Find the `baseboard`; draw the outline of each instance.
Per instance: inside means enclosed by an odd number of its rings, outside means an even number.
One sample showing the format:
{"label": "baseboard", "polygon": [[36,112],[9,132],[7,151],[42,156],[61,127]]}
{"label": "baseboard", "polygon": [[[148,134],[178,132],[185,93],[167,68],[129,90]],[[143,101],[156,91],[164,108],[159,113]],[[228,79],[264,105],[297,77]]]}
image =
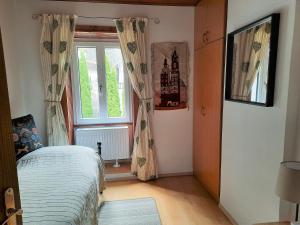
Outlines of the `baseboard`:
{"label": "baseboard", "polygon": [[[131,173],[122,173],[120,174],[106,174],[105,176],[105,180],[108,181],[120,181],[133,180],[137,180],[137,177],[132,175]],[[158,178],[174,177],[181,176],[189,176],[193,175],[193,172],[183,172],[181,173],[172,173],[158,174]]]}
{"label": "baseboard", "polygon": [[[131,159],[119,159],[118,162],[121,163],[126,163],[131,162]],[[104,160],[104,163],[107,164],[111,164],[116,162],[116,160]]]}
{"label": "baseboard", "polygon": [[236,221],[230,214],[222,205],[223,204],[219,203],[219,207],[224,214],[229,220],[233,225],[238,225],[238,223]]}
{"label": "baseboard", "polygon": [[166,173],[158,174],[158,178],[170,177],[183,176],[189,176],[193,175],[193,172],[182,172],[180,173]]}
{"label": "baseboard", "polygon": [[106,174],[105,176],[105,180],[108,181],[122,181],[131,180],[135,180],[137,179],[135,175],[134,177],[131,173],[122,173],[118,174]]}

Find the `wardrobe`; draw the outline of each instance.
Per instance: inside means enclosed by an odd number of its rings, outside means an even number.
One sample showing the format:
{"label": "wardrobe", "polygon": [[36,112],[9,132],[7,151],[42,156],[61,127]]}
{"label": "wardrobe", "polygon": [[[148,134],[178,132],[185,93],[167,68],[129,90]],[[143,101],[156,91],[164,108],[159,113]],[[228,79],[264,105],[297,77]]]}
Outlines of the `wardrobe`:
{"label": "wardrobe", "polygon": [[223,92],[224,60],[227,8],[227,0],[201,0],[195,8],[195,25],[194,74],[194,118],[193,127],[194,175],[208,192],[218,201],[220,192],[220,174],[221,152],[222,113]]}

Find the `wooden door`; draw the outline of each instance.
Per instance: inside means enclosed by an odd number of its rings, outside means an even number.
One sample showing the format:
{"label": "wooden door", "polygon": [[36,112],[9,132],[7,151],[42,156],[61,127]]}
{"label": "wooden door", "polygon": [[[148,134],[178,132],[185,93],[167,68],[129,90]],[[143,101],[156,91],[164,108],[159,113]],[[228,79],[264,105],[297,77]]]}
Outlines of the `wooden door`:
{"label": "wooden door", "polygon": [[205,35],[205,39],[207,44],[225,37],[226,21],[227,13],[226,8],[227,10],[227,0],[205,0],[206,8],[206,25],[207,29],[208,30],[204,31]]}
{"label": "wooden door", "polygon": [[194,141],[193,145],[194,149],[194,173],[198,178],[200,175],[200,164],[199,166],[201,156],[200,153],[200,149],[202,148],[201,144],[203,144],[199,138],[203,136],[202,131],[203,133],[203,129],[201,129],[204,124],[203,117],[201,116],[202,110],[202,106],[203,108],[205,98],[205,94],[203,86],[199,85],[205,83],[205,75],[204,77],[205,71],[205,56],[203,50],[203,48],[202,48],[195,51],[195,56],[194,54],[195,59],[194,74],[195,74],[194,79],[194,124],[193,137]]}
{"label": "wooden door", "polygon": [[208,0],[203,0],[199,2],[195,8],[195,16],[194,27],[195,31],[194,42],[194,46],[195,50],[196,50],[204,46],[205,44],[205,39],[204,32],[208,29],[207,26],[206,19],[207,21],[206,15],[207,17],[206,11],[207,11],[206,7],[207,7],[206,1]]}
{"label": "wooden door", "polygon": [[199,51],[195,51],[194,56],[194,78],[193,97],[193,102],[194,106],[193,113],[193,171],[195,176],[198,177],[199,173],[198,168],[198,157],[199,153],[198,149],[199,143],[198,144],[199,130],[199,126],[198,128],[199,120],[199,88],[197,85],[199,82],[199,70],[200,72],[199,66],[199,62],[200,56]]}
{"label": "wooden door", "polygon": [[194,105],[194,166],[195,176],[217,201],[219,200],[220,186],[220,166],[221,144],[221,123],[223,82],[223,65],[224,39],[221,39],[205,46],[205,47],[195,51]]}
{"label": "wooden door", "polygon": [[206,96],[204,108],[205,108],[203,116],[205,121],[205,134],[203,142],[205,142],[202,154],[201,165],[203,165],[202,171],[204,172],[203,177],[203,183],[207,190],[212,194],[215,199],[219,200],[220,184],[220,167],[221,145],[221,126],[222,104],[223,82],[223,59],[224,41],[225,40],[221,39],[210,44],[205,47],[205,53],[206,81],[204,85]]}
{"label": "wooden door", "polygon": [[[8,92],[6,75],[4,59],[3,48],[1,34],[0,30],[0,97],[1,95],[0,102],[0,158],[0,225],[4,221],[6,217],[5,212],[4,193],[7,188],[13,188],[15,195],[15,200],[16,208],[19,209],[21,208],[20,203],[19,189],[18,184],[16,164],[16,159],[12,137],[11,117]],[[20,216],[18,216],[18,225],[21,225],[22,223]]]}
{"label": "wooden door", "polygon": [[227,12],[227,0],[201,0],[195,8],[195,34],[194,41],[195,49],[198,49],[212,42],[220,39],[225,37],[226,22]]}

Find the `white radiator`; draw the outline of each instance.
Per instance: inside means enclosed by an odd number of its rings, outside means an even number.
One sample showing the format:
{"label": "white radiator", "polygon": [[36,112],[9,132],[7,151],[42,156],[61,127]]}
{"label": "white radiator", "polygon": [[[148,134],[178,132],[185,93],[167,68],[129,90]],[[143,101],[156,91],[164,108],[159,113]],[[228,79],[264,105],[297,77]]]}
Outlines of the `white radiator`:
{"label": "white radiator", "polygon": [[126,159],[130,158],[129,147],[129,133],[128,126],[119,126],[117,127],[110,127],[88,128],[80,128],[75,130],[75,141],[76,145],[79,145],[93,148],[93,149],[97,150],[97,143],[100,142],[102,143],[102,148],[101,155],[104,160],[111,160]]}

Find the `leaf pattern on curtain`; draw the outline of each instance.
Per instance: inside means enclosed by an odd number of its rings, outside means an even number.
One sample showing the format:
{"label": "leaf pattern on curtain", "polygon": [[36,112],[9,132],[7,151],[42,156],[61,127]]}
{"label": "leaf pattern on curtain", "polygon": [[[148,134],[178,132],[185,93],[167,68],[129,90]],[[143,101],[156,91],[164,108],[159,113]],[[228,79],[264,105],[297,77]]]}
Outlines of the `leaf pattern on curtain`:
{"label": "leaf pattern on curtain", "polygon": [[47,125],[48,145],[66,145],[68,142],[66,131],[65,121],[60,101],[66,84],[67,75],[69,70],[69,66],[71,54],[73,47],[75,26],[76,16],[72,15],[50,15],[44,14],[42,20],[42,30],[40,42],[40,52],[42,65],[42,69],[44,81],[45,99],[47,106]]}
{"label": "leaf pattern on curtain", "polygon": [[127,67],[130,73],[132,73],[134,71],[134,67],[132,63],[130,61],[128,64],[127,62]]}
{"label": "leaf pattern on curtain", "polygon": [[131,42],[127,43],[127,46],[131,53],[134,54],[135,54],[135,53],[137,49],[137,45],[135,41],[133,42]]}
{"label": "leaf pattern on curtain", "polygon": [[123,57],[126,64],[132,86],[138,97],[140,102],[137,116],[136,127],[134,138],[134,146],[132,158],[131,172],[141,180],[145,181],[157,178],[157,165],[154,140],[152,133],[153,94],[151,80],[151,76],[148,76],[147,61],[147,31],[148,19],[144,18],[123,18],[115,20],[115,21]]}
{"label": "leaf pattern on curtain", "polygon": [[140,66],[141,68],[141,73],[147,75],[148,71],[147,66],[147,64],[143,63],[142,62]]}
{"label": "leaf pattern on curtain", "polygon": [[48,41],[44,41],[43,44],[44,48],[51,54],[52,54],[52,42]]}

